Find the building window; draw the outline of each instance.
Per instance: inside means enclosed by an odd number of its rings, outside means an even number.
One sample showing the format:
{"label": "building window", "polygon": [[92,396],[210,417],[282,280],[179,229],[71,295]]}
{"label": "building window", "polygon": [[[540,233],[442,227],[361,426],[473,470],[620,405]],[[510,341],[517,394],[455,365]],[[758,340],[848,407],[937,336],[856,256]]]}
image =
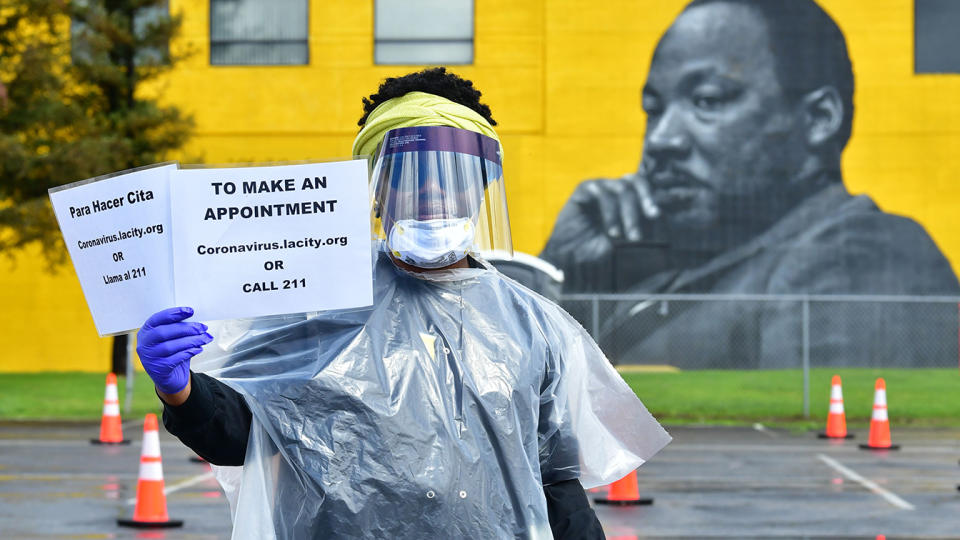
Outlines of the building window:
{"label": "building window", "polygon": [[914,67],[915,73],[960,73],[960,34],[957,30],[960,26],[960,2],[953,0],[915,0],[915,44]]}
{"label": "building window", "polygon": [[[87,0],[74,0],[74,5],[80,10],[82,19],[71,19],[71,58],[74,63],[90,63],[94,61],[95,55],[118,55],[118,50],[95,52],[90,39],[91,27],[84,21],[94,19],[103,14],[96,12],[98,5],[89,6]],[[135,10],[133,17],[133,35],[140,40],[149,39],[151,26],[165,20],[169,15],[168,2],[164,1],[157,5],[140,7]],[[156,47],[144,46],[138,47],[134,59],[134,65],[138,66],[164,64],[169,63],[169,48],[167,43]],[[121,59],[113,58],[113,62],[122,63]]]}
{"label": "building window", "polygon": [[474,47],[473,0],[375,0],[375,64],[433,65],[444,64],[469,64],[473,62]]}
{"label": "building window", "polygon": [[210,0],[210,64],[216,65],[308,65],[308,0]]}

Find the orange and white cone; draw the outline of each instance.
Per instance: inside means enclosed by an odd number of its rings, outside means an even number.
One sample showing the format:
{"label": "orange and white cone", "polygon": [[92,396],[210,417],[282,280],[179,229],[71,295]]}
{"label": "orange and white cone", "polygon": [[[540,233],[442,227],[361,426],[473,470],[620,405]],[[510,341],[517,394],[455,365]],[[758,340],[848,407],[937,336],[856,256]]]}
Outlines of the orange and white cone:
{"label": "orange and white cone", "polygon": [[601,504],[626,506],[631,505],[649,505],[653,504],[653,498],[640,498],[636,471],[630,471],[626,476],[610,485],[610,490],[605,498],[594,498],[595,502]]}
{"label": "orange and white cone", "polygon": [[117,379],[115,373],[108,373],[106,379],[106,387],[102,415],[100,433],[99,439],[91,439],[91,443],[96,444],[129,444],[131,440],[125,440],[122,434],[121,419],[119,409],[119,405],[117,385]]}
{"label": "orange and white cone", "polygon": [[145,421],[135,508],[132,520],[117,519],[118,524],[124,526],[146,528],[179,527],[183,525],[183,520],[169,520],[164,491],[164,484],[161,459],[157,416],[151,413],[146,415]]}
{"label": "orange and white cone", "polygon": [[831,384],[831,393],[828,417],[825,432],[817,435],[821,438],[838,439],[844,439],[853,438],[853,434],[848,434],[846,424],[842,393],[841,380],[840,375],[834,375]]}
{"label": "orange and white cone", "polygon": [[877,378],[875,386],[875,395],[868,444],[861,444],[860,449],[877,450],[895,450],[899,449],[899,445],[891,445],[891,441],[887,406],[885,382],[883,378]]}

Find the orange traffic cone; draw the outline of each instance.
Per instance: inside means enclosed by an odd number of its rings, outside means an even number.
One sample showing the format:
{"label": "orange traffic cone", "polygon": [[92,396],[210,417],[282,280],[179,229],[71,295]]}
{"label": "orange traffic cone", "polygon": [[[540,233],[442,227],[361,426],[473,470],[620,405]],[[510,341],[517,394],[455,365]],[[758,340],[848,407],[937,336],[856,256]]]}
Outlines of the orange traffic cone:
{"label": "orange traffic cone", "polygon": [[91,439],[91,443],[96,444],[129,444],[130,440],[123,439],[119,406],[116,374],[108,372],[106,380],[106,388],[104,401],[99,439]]}
{"label": "orange traffic cone", "polygon": [[596,498],[595,502],[600,504],[617,505],[625,506],[630,505],[649,505],[653,504],[653,498],[640,498],[636,471],[632,471],[621,479],[611,484],[606,498]]}
{"label": "orange traffic cone", "polygon": [[847,432],[841,385],[841,379],[839,375],[834,375],[831,384],[831,392],[829,410],[826,428],[825,432],[818,434],[818,438],[843,439],[853,438],[853,434],[848,434]]}
{"label": "orange traffic cone", "polygon": [[899,449],[899,445],[892,445],[891,441],[886,397],[885,382],[883,378],[877,378],[875,386],[875,396],[868,444],[861,444],[860,449],[877,450],[895,450]]}
{"label": "orange traffic cone", "polygon": [[183,520],[169,520],[164,491],[164,484],[161,459],[157,416],[151,413],[146,415],[144,426],[141,456],[135,508],[132,520],[117,519],[118,525],[145,528],[178,527],[183,525]]}

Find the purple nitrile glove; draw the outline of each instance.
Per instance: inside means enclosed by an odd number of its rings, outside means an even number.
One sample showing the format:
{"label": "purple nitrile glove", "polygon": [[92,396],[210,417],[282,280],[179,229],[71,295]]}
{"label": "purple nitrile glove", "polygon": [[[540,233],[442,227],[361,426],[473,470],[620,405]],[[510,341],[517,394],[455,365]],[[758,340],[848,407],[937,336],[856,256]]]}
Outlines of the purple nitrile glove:
{"label": "purple nitrile glove", "polygon": [[160,391],[167,394],[174,394],[184,389],[189,381],[190,375],[190,358],[201,352],[204,345],[212,341],[213,337],[207,333],[207,326],[201,323],[183,321],[193,315],[193,309],[188,307],[176,307],[160,311],[151,316],[140,329],[137,336],[138,342],[137,351],[144,368]]}

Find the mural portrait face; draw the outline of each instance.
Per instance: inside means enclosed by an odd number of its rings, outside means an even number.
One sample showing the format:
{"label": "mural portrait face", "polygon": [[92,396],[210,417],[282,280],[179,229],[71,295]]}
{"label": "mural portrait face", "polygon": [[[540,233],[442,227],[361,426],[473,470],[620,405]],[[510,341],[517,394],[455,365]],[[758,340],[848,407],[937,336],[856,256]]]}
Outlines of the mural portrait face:
{"label": "mural portrait face", "polygon": [[723,2],[695,7],[681,14],[660,40],[654,54],[642,98],[647,121],[642,170],[651,185],[654,199],[672,228],[684,231],[691,236],[726,236],[724,243],[765,228],[790,205],[783,191],[798,165],[803,144],[798,132],[797,114],[779,84],[764,20],[748,7]]}

